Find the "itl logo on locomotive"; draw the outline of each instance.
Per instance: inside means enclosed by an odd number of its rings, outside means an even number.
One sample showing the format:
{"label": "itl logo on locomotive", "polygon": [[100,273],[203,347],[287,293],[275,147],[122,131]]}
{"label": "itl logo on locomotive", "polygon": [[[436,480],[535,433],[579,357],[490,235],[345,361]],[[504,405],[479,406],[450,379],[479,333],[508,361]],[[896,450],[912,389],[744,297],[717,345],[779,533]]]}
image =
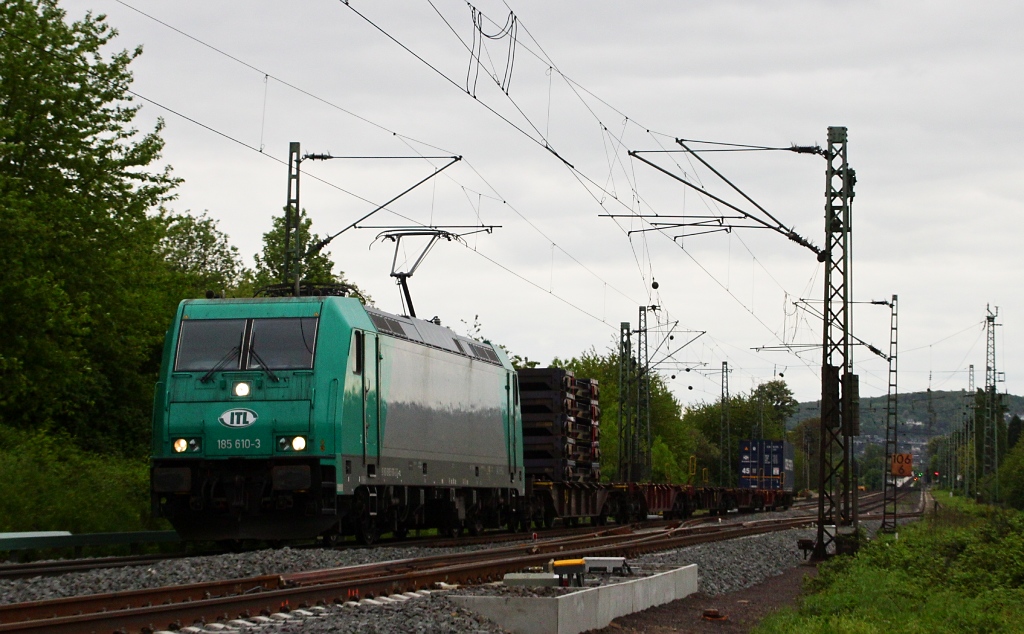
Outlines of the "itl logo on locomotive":
{"label": "itl logo on locomotive", "polygon": [[247,427],[255,423],[258,418],[257,413],[251,410],[239,408],[224,411],[218,419],[221,424],[230,428],[242,428]]}

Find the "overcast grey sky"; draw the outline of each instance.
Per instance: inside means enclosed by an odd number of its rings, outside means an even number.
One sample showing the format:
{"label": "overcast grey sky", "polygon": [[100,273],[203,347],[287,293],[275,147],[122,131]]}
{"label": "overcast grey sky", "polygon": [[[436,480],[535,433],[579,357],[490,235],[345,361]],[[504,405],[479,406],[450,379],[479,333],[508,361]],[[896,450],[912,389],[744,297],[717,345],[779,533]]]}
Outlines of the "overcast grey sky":
{"label": "overcast grey sky", "polygon": [[[733,394],[782,373],[801,401],[819,398],[820,349],[755,351],[766,346],[821,343],[821,322],[793,304],[798,298],[821,302],[823,269],[811,253],[770,231],[748,230],[672,239],[679,232],[629,234],[641,221],[599,217],[603,214],[723,212],[627,154],[628,150],[673,149],[676,137],[769,146],[825,143],[828,125],[848,126],[850,163],[859,176],[854,207],[854,296],[861,302],[899,295],[900,391],[966,389],[969,363],[979,386],[985,384],[984,310],[998,305],[997,365],[1007,376],[999,391],[1023,392],[1020,276],[1024,170],[1022,92],[1024,6],[1019,3],[776,1],[653,2],[480,0],[484,34],[495,35],[515,13],[515,38],[486,39],[475,49],[472,7],[459,0],[265,2],[181,2],[65,0],[71,18],[90,10],[108,15],[123,49],[143,44],[145,53],[133,66],[137,93],[238,141],[231,140],[145,101],[139,128],[165,118],[166,160],[184,180],[175,210],[208,211],[251,263],[270,220],[285,204],[287,143],[299,140],[304,151],[348,155],[462,155],[462,161],[366,224],[494,224],[495,233],[438,245],[410,281],[417,312],[464,332],[478,314],[484,336],[517,354],[543,362],[613,345],[621,320],[636,324],[639,304],[658,304],[662,330],[678,320],[675,338],[654,356],[706,332],[674,357],[694,368],[688,373],[661,367],[683,403],[719,398],[721,361],[729,362]],[[304,162],[301,200],[320,234],[334,233],[445,163],[442,159]],[[824,160],[788,152],[706,154],[711,163],[779,219],[819,245],[823,244]],[[329,249],[340,270],[372,294],[379,308],[401,313],[398,290],[389,276],[393,246],[374,242],[377,230],[361,228],[340,236]],[[889,309],[865,304],[855,308],[854,334],[887,351]],[[862,347],[854,351],[863,396],[885,394],[887,365]],[[651,158],[734,202],[724,185],[686,156],[662,154]],[[152,18],[221,50],[213,51]],[[470,49],[480,51],[482,65],[471,63]]]}

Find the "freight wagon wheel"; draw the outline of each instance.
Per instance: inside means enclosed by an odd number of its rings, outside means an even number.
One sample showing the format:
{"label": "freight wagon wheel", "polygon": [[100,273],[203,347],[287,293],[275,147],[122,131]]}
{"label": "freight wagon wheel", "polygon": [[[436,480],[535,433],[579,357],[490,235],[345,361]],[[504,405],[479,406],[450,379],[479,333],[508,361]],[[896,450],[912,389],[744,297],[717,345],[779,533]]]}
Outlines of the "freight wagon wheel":
{"label": "freight wagon wheel", "polygon": [[543,526],[545,529],[549,529],[553,527],[556,515],[555,509],[550,506],[546,506],[544,511],[543,522]]}
{"label": "freight wagon wheel", "polygon": [[462,533],[462,525],[457,519],[456,520],[447,522],[445,526],[440,529],[441,535],[455,539],[460,537]]}
{"label": "freight wagon wheel", "polygon": [[484,531],[484,523],[482,519],[479,515],[475,515],[467,520],[467,524],[470,535],[475,536],[481,535]]}

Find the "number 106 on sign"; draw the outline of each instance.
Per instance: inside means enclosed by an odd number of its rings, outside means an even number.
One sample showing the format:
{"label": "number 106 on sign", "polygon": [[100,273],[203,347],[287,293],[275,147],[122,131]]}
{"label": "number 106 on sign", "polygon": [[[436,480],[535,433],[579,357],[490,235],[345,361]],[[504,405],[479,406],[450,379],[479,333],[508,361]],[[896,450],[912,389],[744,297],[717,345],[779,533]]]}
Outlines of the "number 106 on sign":
{"label": "number 106 on sign", "polygon": [[898,477],[909,477],[913,475],[912,454],[908,453],[901,453],[892,455],[891,471],[891,475]]}

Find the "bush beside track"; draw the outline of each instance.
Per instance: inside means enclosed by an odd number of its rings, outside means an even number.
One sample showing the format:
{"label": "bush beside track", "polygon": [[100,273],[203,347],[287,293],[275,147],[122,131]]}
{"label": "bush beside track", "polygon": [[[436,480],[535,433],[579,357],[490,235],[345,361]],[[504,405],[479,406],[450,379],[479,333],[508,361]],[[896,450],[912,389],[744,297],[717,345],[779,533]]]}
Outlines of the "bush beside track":
{"label": "bush beside track", "polygon": [[963,499],[940,496],[937,510],[930,508],[922,521],[900,527],[898,537],[884,536],[872,541],[855,556],[834,558],[820,566],[818,578],[807,580],[807,595],[798,609],[786,610],[765,620],[755,631],[759,634],[780,633],[854,632],[859,633],[1020,632],[1024,616],[1024,512],[977,505]]}
{"label": "bush beside track", "polygon": [[149,497],[149,472],[147,460],[94,454],[81,450],[68,435],[38,430],[27,432],[0,426],[0,482],[4,483],[4,491],[0,498],[0,532],[68,530],[74,533],[121,532],[169,528],[165,523],[150,520]]}

